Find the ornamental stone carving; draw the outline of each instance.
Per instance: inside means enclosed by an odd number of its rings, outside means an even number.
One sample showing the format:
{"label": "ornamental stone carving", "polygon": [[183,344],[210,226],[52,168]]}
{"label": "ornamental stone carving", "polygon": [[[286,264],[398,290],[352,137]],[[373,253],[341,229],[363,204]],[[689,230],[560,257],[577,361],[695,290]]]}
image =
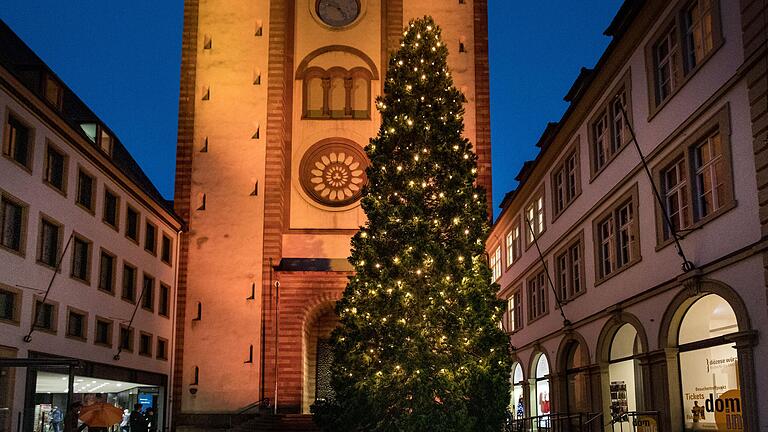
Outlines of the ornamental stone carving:
{"label": "ornamental stone carving", "polygon": [[311,147],[305,154],[300,164],[300,183],[305,192],[314,200],[323,205],[333,207],[342,207],[353,203],[359,199],[367,179],[365,171],[368,165],[367,159],[363,151],[357,144],[340,141],[323,141]]}

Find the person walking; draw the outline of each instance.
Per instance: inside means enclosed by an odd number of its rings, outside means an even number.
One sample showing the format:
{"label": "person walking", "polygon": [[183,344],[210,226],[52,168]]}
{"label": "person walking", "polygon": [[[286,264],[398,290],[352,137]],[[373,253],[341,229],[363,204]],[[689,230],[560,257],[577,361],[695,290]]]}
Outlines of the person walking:
{"label": "person walking", "polygon": [[146,410],[145,415],[147,422],[147,428],[148,432],[158,432],[157,423],[157,417],[154,408],[151,407]]}
{"label": "person walking", "polygon": [[129,432],[130,422],[130,417],[131,413],[128,409],[124,409],[123,414],[122,420],[120,424],[120,431],[123,432]]}
{"label": "person walking", "polygon": [[64,418],[64,425],[63,432],[78,432],[83,430],[88,426],[84,424],[79,426],[79,418],[80,410],[82,406],[82,402],[73,402],[70,406]]}
{"label": "person walking", "polygon": [[134,405],[134,410],[131,412],[129,420],[130,432],[148,432],[147,419],[142,411],[141,412],[142,406],[141,402]]}
{"label": "person walking", "polygon": [[58,406],[54,406],[50,414],[50,421],[51,427],[53,432],[62,432],[63,430],[64,414]]}

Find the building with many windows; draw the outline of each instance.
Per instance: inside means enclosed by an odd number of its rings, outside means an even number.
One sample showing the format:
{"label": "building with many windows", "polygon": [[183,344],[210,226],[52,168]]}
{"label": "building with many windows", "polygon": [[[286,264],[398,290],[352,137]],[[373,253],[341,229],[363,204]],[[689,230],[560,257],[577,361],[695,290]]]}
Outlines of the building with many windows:
{"label": "building with many windows", "polygon": [[39,367],[0,367],[0,430],[44,431],[57,410],[66,410],[69,385],[68,368],[56,362],[64,357],[80,360],[74,369],[73,398],[86,404],[102,401],[129,408],[137,401],[156,409],[155,421],[161,429],[169,423],[168,404],[176,295],[176,272],[181,221],[173,211],[172,204],[161,196],[111,130],[3,23],[0,21],[0,112],[2,152],[0,159],[0,357],[20,359],[17,365],[47,364]]}
{"label": "building with many windows", "polygon": [[656,422],[661,430],[768,430],[768,400],[756,392],[768,387],[768,375],[759,360],[768,358],[768,313],[766,288],[768,113],[766,94],[768,81],[768,9],[765,2],[713,0],[640,1],[626,0],[605,33],[613,39],[593,70],[584,68],[565,98],[571,104],[559,122],[548,124],[539,142],[540,154],[523,166],[518,176],[519,186],[505,197],[486,247],[494,277],[508,306],[503,326],[509,331],[513,352],[511,411],[519,422],[541,426],[614,421],[614,430]]}

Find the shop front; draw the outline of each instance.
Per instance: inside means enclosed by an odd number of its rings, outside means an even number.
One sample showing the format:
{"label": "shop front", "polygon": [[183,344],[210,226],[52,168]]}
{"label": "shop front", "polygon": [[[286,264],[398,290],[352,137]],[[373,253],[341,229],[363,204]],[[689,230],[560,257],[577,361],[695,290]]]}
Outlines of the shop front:
{"label": "shop front", "polygon": [[[72,380],[72,402],[79,402],[85,407],[95,404],[104,403],[112,405],[128,414],[138,402],[142,405],[142,411],[150,423],[161,432],[167,425],[166,394],[167,377],[165,375],[90,362],[82,361],[80,367],[74,369],[72,378],[66,371],[56,367],[27,367],[27,383],[23,416],[24,430],[34,432],[59,432],[63,418],[68,406],[70,379]],[[119,422],[109,430],[120,431]]]}

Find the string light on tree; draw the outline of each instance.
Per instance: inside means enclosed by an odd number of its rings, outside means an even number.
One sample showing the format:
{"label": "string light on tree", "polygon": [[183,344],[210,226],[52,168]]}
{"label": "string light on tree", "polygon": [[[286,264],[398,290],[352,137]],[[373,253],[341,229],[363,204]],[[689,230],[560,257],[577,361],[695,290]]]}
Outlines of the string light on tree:
{"label": "string light on tree", "polygon": [[[383,96],[377,102],[382,121],[378,135],[365,150],[371,163],[361,205],[367,216],[367,224],[353,237],[351,258],[356,271],[337,306],[341,324],[332,335],[334,358],[332,384],[336,397],[313,406],[316,421],[325,431],[348,432],[364,430],[379,431],[426,430],[480,431],[501,430],[509,398],[508,338],[497,325],[505,306],[496,297],[497,286],[491,283],[491,273],[484,259],[483,245],[488,233],[485,193],[476,186],[477,166],[471,143],[463,135],[464,96],[455,88],[447,65],[448,47],[440,40],[440,30],[430,17],[412,21],[404,31],[399,50],[391,55]],[[423,419],[430,419],[425,429]]]}

